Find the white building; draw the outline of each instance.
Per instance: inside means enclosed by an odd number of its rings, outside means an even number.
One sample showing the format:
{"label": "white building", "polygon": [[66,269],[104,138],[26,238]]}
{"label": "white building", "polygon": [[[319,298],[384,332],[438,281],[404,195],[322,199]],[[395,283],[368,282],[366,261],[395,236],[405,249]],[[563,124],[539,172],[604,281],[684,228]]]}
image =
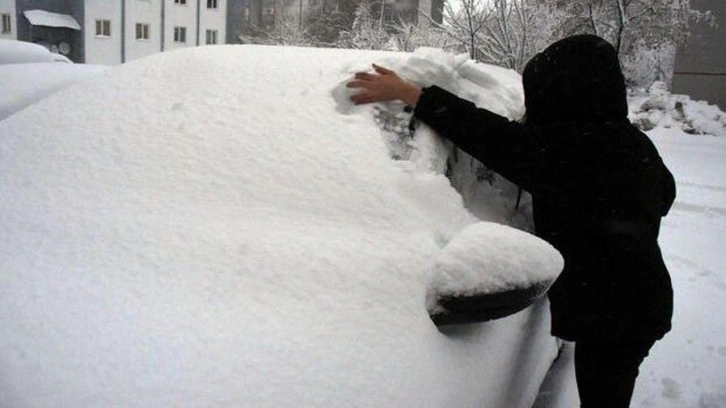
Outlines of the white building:
{"label": "white building", "polygon": [[237,0],[0,0],[1,28],[0,38],[14,39],[38,43],[65,54],[73,61],[97,64],[118,64],[159,52],[185,47],[225,43],[227,38],[227,28],[229,24],[228,2]]}
{"label": "white building", "polygon": [[17,31],[16,17],[16,6],[15,1],[4,0],[0,0],[0,39],[15,39]]}

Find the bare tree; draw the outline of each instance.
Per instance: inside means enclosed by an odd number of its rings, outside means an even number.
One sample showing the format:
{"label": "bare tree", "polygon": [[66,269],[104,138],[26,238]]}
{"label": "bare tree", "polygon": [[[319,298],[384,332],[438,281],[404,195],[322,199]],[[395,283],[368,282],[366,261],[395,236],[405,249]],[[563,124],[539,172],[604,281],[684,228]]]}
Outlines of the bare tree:
{"label": "bare tree", "polygon": [[577,1],[545,0],[565,13],[557,36],[562,36],[581,33],[591,33],[602,37],[611,42],[617,51],[629,82],[630,86],[648,86],[655,80],[669,81],[672,74],[675,48],[689,37],[689,23],[702,22],[713,24],[714,20],[710,13],[692,9],[689,0],[583,0]]}
{"label": "bare tree", "polygon": [[387,45],[391,39],[390,26],[384,22],[381,16],[373,14],[372,2],[362,1],[358,5],[354,13],[355,18],[350,29],[341,31],[336,45],[342,48],[365,49],[384,49],[389,48]]}
{"label": "bare tree", "polygon": [[463,51],[459,43],[451,39],[445,30],[432,26],[426,26],[409,21],[401,19],[391,25],[394,31],[394,37],[397,43],[397,49],[400,51],[406,51],[411,52],[420,47],[431,47],[445,49],[459,52]]}
{"label": "bare tree", "polygon": [[432,24],[447,33],[451,38],[464,46],[472,58],[521,71],[530,57],[540,50],[550,41],[558,21],[555,17],[557,9],[551,6],[535,0],[462,0],[457,9],[448,1],[444,8],[444,23],[440,25],[427,16]]}

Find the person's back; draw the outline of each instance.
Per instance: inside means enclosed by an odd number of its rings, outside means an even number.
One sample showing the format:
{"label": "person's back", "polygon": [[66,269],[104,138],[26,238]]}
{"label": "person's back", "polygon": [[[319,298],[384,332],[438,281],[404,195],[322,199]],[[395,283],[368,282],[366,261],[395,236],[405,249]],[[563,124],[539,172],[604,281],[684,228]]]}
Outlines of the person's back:
{"label": "person's back", "polygon": [[531,128],[539,140],[542,168],[537,172],[538,180],[533,195],[537,233],[561,251],[568,262],[561,277],[550,291],[554,335],[570,340],[597,339],[601,340],[658,339],[669,330],[672,311],[672,292],[668,275],[660,256],[657,241],[660,218],[666,214],[675,196],[674,181],[649,138],[628,122],[625,84],[616,53],[609,43],[595,36],[583,35],[568,38],[552,45],[529,62],[523,75],[527,116],[525,126]]}

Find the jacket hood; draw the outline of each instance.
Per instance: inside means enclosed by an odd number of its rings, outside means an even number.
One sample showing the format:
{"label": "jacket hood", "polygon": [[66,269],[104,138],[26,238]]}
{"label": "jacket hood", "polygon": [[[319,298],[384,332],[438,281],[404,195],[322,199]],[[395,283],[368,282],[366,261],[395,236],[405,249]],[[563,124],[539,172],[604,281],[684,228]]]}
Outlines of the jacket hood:
{"label": "jacket hood", "polygon": [[625,83],[616,51],[613,46],[601,38],[593,35],[576,35],[556,42],[531,59],[526,66],[523,75],[523,83],[525,95],[526,121],[532,124],[544,124],[556,122],[605,122],[626,120],[628,111],[627,107]]}

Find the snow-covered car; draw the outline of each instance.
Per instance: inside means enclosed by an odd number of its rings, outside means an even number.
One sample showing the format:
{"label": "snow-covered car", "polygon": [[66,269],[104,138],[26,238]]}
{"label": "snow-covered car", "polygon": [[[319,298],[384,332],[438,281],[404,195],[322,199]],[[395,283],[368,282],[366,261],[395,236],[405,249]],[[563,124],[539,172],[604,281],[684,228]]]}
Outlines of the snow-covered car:
{"label": "snow-covered car", "polygon": [[51,53],[47,48],[37,44],[13,40],[0,40],[0,120],[1,120],[51,94],[78,81],[99,75],[106,69],[97,65],[74,64],[63,55]]}
{"label": "snow-covered car", "polygon": [[527,216],[513,210],[517,188],[465,158],[421,123],[409,129],[410,114],[399,103],[351,106],[346,80],[375,61],[422,85],[436,83],[511,118],[522,111],[522,94],[518,74],[439,51],[421,50],[415,54],[259,46],[214,46],[163,53],[107,70],[105,76],[69,87],[0,122],[0,374],[0,407],[148,407],[152,406],[269,407],[530,407],[558,348],[549,333],[548,307],[542,295],[561,270],[562,257],[544,241],[505,224],[526,225]]}

